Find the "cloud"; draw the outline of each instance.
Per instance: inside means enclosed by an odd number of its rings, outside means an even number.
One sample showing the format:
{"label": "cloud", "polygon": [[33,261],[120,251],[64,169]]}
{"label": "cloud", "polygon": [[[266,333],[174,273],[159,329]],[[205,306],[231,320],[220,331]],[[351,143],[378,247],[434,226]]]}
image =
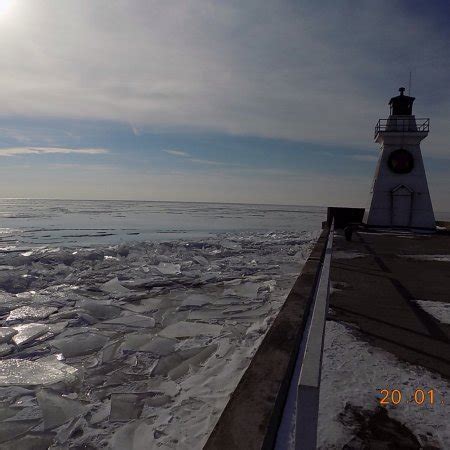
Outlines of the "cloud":
{"label": "cloud", "polygon": [[194,130],[318,142],[327,142],[371,146],[372,128],[378,118],[388,114],[387,102],[401,84],[407,84],[409,69],[413,67],[413,93],[417,98],[415,109],[442,119],[442,125],[434,124],[433,131],[436,138],[432,152],[445,152],[439,144],[448,141],[446,122],[450,121],[447,62],[450,57],[446,27],[436,27],[430,9],[420,14],[405,1],[345,2],[338,6],[331,2],[298,2],[267,0],[263,9],[256,0],[230,2],[193,0],[156,2],[144,0],[105,2],[75,1],[60,1],[56,9],[53,1],[30,2],[26,0],[15,0],[13,14],[1,25],[0,58],[5,63],[0,73],[2,116],[50,117],[130,122],[136,134],[151,130]]}
{"label": "cloud", "polygon": [[187,158],[186,160],[193,163],[198,164],[207,165],[224,166],[228,166],[232,167],[234,166],[238,166],[238,164],[224,162],[220,161],[212,160],[198,158],[194,158],[190,157],[193,155],[181,150],[177,150],[173,149],[175,150],[162,150],[166,153],[179,157]]}
{"label": "cloud", "polygon": [[176,156],[185,157],[189,157],[190,155],[189,153],[179,150],[174,149],[172,150],[162,150],[166,153]]}
{"label": "cloud", "polygon": [[80,154],[93,155],[104,154],[109,153],[109,150],[102,148],[73,148],[51,147],[10,147],[8,148],[0,148],[0,156],[6,157],[33,154],[33,155],[54,154]]}
{"label": "cloud", "polygon": [[194,163],[210,165],[228,165],[233,166],[236,164],[232,164],[218,161],[212,160],[201,159],[195,158],[190,158],[189,161]]}

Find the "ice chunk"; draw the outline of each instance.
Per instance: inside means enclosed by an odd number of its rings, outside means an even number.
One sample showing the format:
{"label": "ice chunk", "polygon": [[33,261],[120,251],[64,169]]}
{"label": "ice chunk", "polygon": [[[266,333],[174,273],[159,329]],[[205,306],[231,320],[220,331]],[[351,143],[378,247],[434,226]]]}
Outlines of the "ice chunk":
{"label": "ice chunk", "polygon": [[49,343],[63,353],[64,357],[68,358],[85,355],[102,348],[108,340],[108,338],[100,334],[89,332],[87,332],[73,336],[67,336],[56,339]]}
{"label": "ice chunk", "polygon": [[115,277],[101,286],[101,290],[105,292],[109,293],[115,296],[119,296],[132,293],[132,291],[128,289],[121,284],[120,283],[117,277]]}
{"label": "ice chunk", "polygon": [[[135,313],[144,313],[156,311],[158,310],[158,306],[153,306],[150,304],[148,305],[140,303],[136,304],[130,303],[124,303],[118,305],[120,308]],[[159,298],[157,303],[161,303],[161,298],[160,300]]]}
{"label": "ice chunk", "polygon": [[224,290],[224,295],[234,295],[242,297],[246,297],[253,298],[257,296],[259,288],[263,285],[260,283],[245,282],[243,283],[228,289]]}
{"label": "ice chunk", "polygon": [[59,426],[73,418],[83,414],[87,411],[88,406],[76,400],[64,397],[60,394],[50,390],[42,389],[37,392],[36,396],[43,415],[44,425],[44,429],[47,430],[52,429]]}
{"label": "ice chunk", "polygon": [[109,420],[112,421],[126,421],[139,418],[141,414],[143,406],[143,398],[137,394],[123,393],[112,393],[111,396],[111,408]]}
{"label": "ice chunk", "polygon": [[53,384],[70,378],[77,370],[60,362],[56,365],[50,361],[31,361],[19,359],[7,359],[0,361],[0,386],[17,385],[28,386]]}
{"label": "ice chunk", "polygon": [[181,304],[182,307],[198,306],[199,307],[208,304],[212,303],[212,299],[208,296],[203,294],[192,294],[185,298]]}
{"label": "ice chunk", "polygon": [[204,266],[208,266],[209,265],[209,261],[204,257],[200,255],[198,255],[193,257],[193,260],[199,264]]}
{"label": "ice chunk", "polygon": [[43,335],[48,332],[48,326],[44,324],[34,323],[30,323],[32,324],[28,324],[18,325],[13,327],[18,333],[12,337],[13,341],[17,346],[26,344]]}
{"label": "ice chunk", "polygon": [[88,312],[89,314],[98,319],[111,319],[117,317],[121,312],[120,308],[111,305],[107,303],[100,300],[94,300],[85,298],[77,301],[76,306],[81,308]]}
{"label": "ice chunk", "polygon": [[216,344],[204,347],[198,347],[180,351],[172,355],[161,358],[152,373],[154,375],[169,376],[172,380],[176,380],[185,375],[193,367],[198,366],[205,361],[217,350],[218,346]]}
{"label": "ice chunk", "polygon": [[90,425],[94,425],[107,419],[110,414],[110,403],[111,402],[107,401],[103,403],[94,411],[96,412],[91,412],[91,416],[89,420]]}
{"label": "ice chunk", "polygon": [[219,309],[211,309],[202,308],[198,309],[192,310],[189,312],[188,319],[191,320],[195,320],[208,321],[211,319],[220,320],[225,318],[224,315],[223,310]]}
{"label": "ice chunk", "polygon": [[158,265],[153,267],[159,272],[164,275],[173,275],[180,274],[181,272],[181,265],[167,262],[160,262]]}
{"label": "ice chunk", "polygon": [[14,346],[9,344],[3,343],[4,344],[0,344],[0,357],[3,356],[5,356],[9,354],[13,351],[14,347]]}
{"label": "ice chunk", "polygon": [[145,298],[141,300],[141,304],[153,309],[158,309],[163,301],[164,300],[160,297],[156,298]]}
{"label": "ice chunk", "polygon": [[[49,433],[45,434],[40,433],[39,435],[34,435],[30,434],[19,438],[15,437],[14,440],[9,440],[4,446],[0,446],[0,450],[31,450],[46,449],[50,448],[54,438],[54,435]],[[27,422],[32,426],[34,421]]]}
{"label": "ice chunk", "polygon": [[162,337],[156,336],[151,337],[146,334],[137,334],[133,333],[127,335],[123,344],[121,348],[125,351],[136,351],[153,353],[159,355],[163,356],[173,352],[175,345],[177,342],[176,340]]}
{"label": "ice chunk", "polygon": [[235,242],[233,242],[229,240],[224,240],[220,243],[223,248],[224,248],[232,250],[241,250],[242,248],[243,247],[239,244]]}
{"label": "ice chunk", "polygon": [[0,343],[6,343],[10,342],[12,338],[18,331],[13,328],[9,327],[0,327]]}
{"label": "ice chunk", "polygon": [[67,321],[62,321],[64,322],[60,322],[49,324],[48,326],[48,330],[52,335],[56,335],[60,333],[68,326],[69,322]]}
{"label": "ice chunk", "polygon": [[125,315],[118,317],[114,319],[104,321],[103,323],[121,325],[129,327],[140,328],[153,328],[155,325],[155,319],[144,315],[136,314],[128,314],[130,315]]}
{"label": "ice chunk", "polygon": [[51,367],[60,371],[66,375],[66,380],[70,380],[74,378],[78,372],[76,368],[62,362],[65,357],[61,354],[52,354],[45,357],[38,359],[39,363],[50,365]]}
{"label": "ice chunk", "polygon": [[[37,425],[41,421],[38,419],[31,419],[33,420],[3,421],[0,427],[0,443],[6,442],[24,434],[29,430]],[[8,446],[3,448],[11,448],[8,442]]]}
{"label": "ice chunk", "polygon": [[45,319],[53,313],[59,310],[54,307],[44,307],[22,306],[22,307],[12,310],[6,320],[8,322],[23,320],[30,320]]}
{"label": "ice chunk", "polygon": [[219,335],[222,329],[222,326],[211,324],[200,323],[194,322],[181,321],[176,323],[175,323],[168,326],[161,331],[159,335],[170,338],[185,338],[198,336],[202,335],[215,336]]}
{"label": "ice chunk", "polygon": [[132,450],[148,450],[149,448],[153,448],[156,443],[154,439],[154,431],[151,425],[153,423],[153,419],[145,419],[143,420],[136,420],[125,425],[118,429],[114,434],[111,440],[111,450],[121,450],[125,449]]}

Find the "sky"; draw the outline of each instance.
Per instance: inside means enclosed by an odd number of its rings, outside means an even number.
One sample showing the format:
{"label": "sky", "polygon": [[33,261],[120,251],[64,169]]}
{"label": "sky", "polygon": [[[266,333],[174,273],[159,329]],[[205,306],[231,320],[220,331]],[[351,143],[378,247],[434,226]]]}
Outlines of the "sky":
{"label": "sky", "polygon": [[385,0],[300,1],[104,0],[0,0],[0,197],[204,201],[339,206],[365,206],[379,152],[378,144],[373,142],[373,129],[379,118],[387,118],[389,98],[398,94],[399,86],[408,87],[411,72],[411,95],[415,96],[415,117],[431,117],[430,133],[421,146],[435,210],[450,211],[450,91],[448,87],[450,76],[450,5],[447,1]]}

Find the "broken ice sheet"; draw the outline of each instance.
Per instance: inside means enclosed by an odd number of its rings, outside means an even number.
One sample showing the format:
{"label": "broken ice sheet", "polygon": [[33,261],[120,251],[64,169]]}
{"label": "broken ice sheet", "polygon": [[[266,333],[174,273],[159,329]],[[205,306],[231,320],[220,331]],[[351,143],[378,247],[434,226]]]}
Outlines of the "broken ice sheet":
{"label": "broken ice sheet", "polygon": [[31,434],[26,435],[20,438],[14,438],[14,440],[10,440],[4,444],[0,446],[0,450],[34,450],[47,449],[51,446],[55,436],[51,433],[40,433],[35,435]]}
{"label": "broken ice sheet", "polygon": [[13,336],[12,340],[17,346],[26,344],[47,333],[49,329],[47,325],[43,324],[35,323],[31,323],[29,324],[18,325],[13,327],[17,332],[17,334]]}
{"label": "broken ice sheet", "polygon": [[123,351],[136,351],[153,353],[162,356],[167,355],[173,352],[177,342],[175,339],[171,339],[158,336],[150,336],[146,334],[131,333],[126,336],[122,346]]}
{"label": "broken ice sheet", "polygon": [[111,407],[109,420],[113,422],[114,421],[126,421],[139,418],[141,414],[143,406],[143,396],[138,394],[124,393],[112,393],[111,396]]}
{"label": "broken ice sheet", "polygon": [[225,240],[221,241],[220,245],[224,248],[232,250],[241,250],[242,248],[243,247],[239,244],[235,242],[229,241],[231,240]]}
{"label": "broken ice sheet", "polygon": [[164,275],[173,275],[180,274],[181,272],[181,265],[179,264],[175,264],[167,262],[160,262],[157,266],[153,266],[158,272]]}
{"label": "broken ice sheet", "polygon": [[154,419],[143,419],[139,420],[136,420],[125,425],[118,429],[114,434],[110,442],[110,448],[113,450],[122,450],[126,449],[133,450],[147,450],[154,447],[155,442],[153,426]]}
{"label": "broken ice sheet", "polygon": [[0,386],[17,385],[26,386],[54,384],[64,380],[71,379],[77,370],[60,362],[54,365],[51,361],[31,361],[19,359],[7,359],[0,361]]}
{"label": "broken ice sheet", "polygon": [[108,293],[113,295],[114,296],[119,296],[129,294],[133,292],[129,289],[128,289],[121,284],[120,283],[117,276],[102,285],[101,290]]}
{"label": "broken ice sheet", "polygon": [[204,294],[192,294],[188,296],[182,301],[181,306],[184,307],[188,307],[195,306],[199,307],[208,304],[212,303],[212,298]]}
{"label": "broken ice sheet", "polygon": [[[24,434],[29,430],[36,426],[40,421],[39,419],[33,419],[31,420],[20,420],[16,421],[12,420],[2,422],[0,428],[0,443],[6,442]],[[7,448],[12,448],[8,446]]]}
{"label": "broken ice sheet", "polygon": [[114,324],[119,325],[136,328],[153,328],[155,325],[155,319],[144,315],[136,314],[130,314],[126,315],[123,315],[114,319],[107,320],[102,323],[107,324]]}
{"label": "broken ice sheet", "polygon": [[117,307],[110,304],[110,302],[106,302],[99,300],[94,300],[86,298],[87,299],[81,299],[77,301],[76,306],[83,309],[87,312],[94,317],[98,319],[111,319],[116,317],[120,315],[121,309]]}
{"label": "broken ice sheet", "polygon": [[3,356],[5,356],[9,354],[14,350],[14,346],[9,344],[3,343],[4,344],[0,344],[0,357]]}
{"label": "broken ice sheet", "polygon": [[89,406],[78,401],[62,396],[60,393],[45,389],[42,389],[37,392],[36,396],[43,415],[44,423],[44,430],[52,429],[63,424],[74,417],[84,414],[89,408]]}
{"label": "broken ice sheet", "polygon": [[260,283],[244,282],[236,286],[232,286],[232,287],[224,290],[224,295],[235,295],[241,297],[245,297],[254,298],[257,296],[259,288],[263,285]]}
{"label": "broken ice sheet", "polygon": [[193,257],[193,260],[199,264],[204,265],[202,266],[207,266],[209,265],[209,261],[204,257],[200,255],[197,255]]}
{"label": "broken ice sheet", "polygon": [[17,330],[11,327],[0,327],[0,343],[7,343],[11,341],[12,337],[16,334],[17,334]]}
{"label": "broken ice sheet", "polygon": [[49,343],[56,348],[67,358],[85,355],[102,348],[108,340],[108,338],[100,334],[90,332],[86,332],[75,335],[62,337],[53,340]]}
{"label": "broken ice sheet", "polygon": [[54,307],[44,307],[22,306],[22,307],[12,310],[6,320],[8,322],[23,320],[30,320],[45,319],[53,313],[59,310]]}
{"label": "broken ice sheet", "polygon": [[172,324],[163,329],[159,334],[162,336],[170,338],[182,338],[193,337],[203,335],[215,336],[219,335],[222,330],[222,326],[211,324],[200,323],[194,322],[180,321]]}
{"label": "broken ice sheet", "polygon": [[177,380],[194,368],[197,367],[205,361],[217,350],[218,346],[214,344],[203,347],[199,347],[178,351],[177,353],[161,358],[152,373],[152,375],[168,376],[171,380]]}

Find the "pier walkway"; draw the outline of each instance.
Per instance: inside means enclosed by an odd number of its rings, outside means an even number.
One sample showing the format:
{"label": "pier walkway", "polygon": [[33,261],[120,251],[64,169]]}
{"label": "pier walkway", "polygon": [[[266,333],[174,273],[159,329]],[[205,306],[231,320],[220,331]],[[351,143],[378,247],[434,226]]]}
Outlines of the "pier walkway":
{"label": "pier walkway", "polygon": [[353,323],[371,343],[388,351],[406,362],[423,366],[450,379],[450,325],[440,322],[420,307],[416,300],[450,302],[450,234],[426,234],[367,232],[359,231],[353,234],[352,242],[346,241],[341,230],[335,233],[331,274],[333,293],[330,298],[330,305],[337,320]]}

